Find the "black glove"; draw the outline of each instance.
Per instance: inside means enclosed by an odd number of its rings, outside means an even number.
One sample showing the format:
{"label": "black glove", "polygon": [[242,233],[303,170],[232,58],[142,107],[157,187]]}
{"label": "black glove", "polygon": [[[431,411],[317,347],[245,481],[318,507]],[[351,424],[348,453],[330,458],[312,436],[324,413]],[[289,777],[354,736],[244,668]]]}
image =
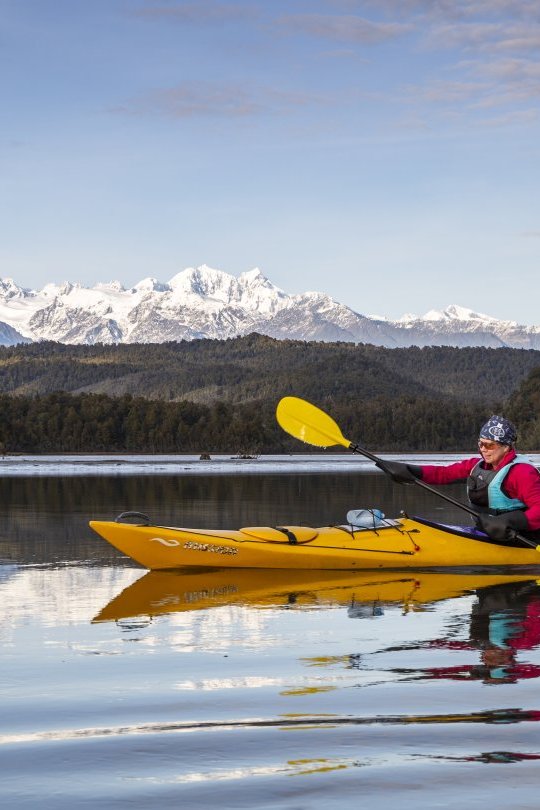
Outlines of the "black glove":
{"label": "black glove", "polygon": [[392,480],[398,483],[414,483],[416,479],[421,478],[421,468],[415,465],[409,465],[405,463],[394,461],[379,460],[375,465],[392,478]]}
{"label": "black glove", "polygon": [[529,531],[528,521],[523,511],[516,510],[494,516],[489,514],[479,515],[477,521],[478,527],[488,535],[492,540],[500,542],[512,541],[515,537],[516,533]]}

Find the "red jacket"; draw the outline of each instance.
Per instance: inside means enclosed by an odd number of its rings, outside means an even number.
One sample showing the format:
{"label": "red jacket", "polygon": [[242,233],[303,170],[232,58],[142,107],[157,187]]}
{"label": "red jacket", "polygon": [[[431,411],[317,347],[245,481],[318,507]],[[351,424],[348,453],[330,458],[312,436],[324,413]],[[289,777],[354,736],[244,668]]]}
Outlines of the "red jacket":
{"label": "red jacket", "polygon": [[[525,513],[530,531],[540,530],[540,473],[533,465],[518,463],[511,468],[503,482],[503,490],[508,497],[520,499],[526,506]],[[482,458],[474,457],[455,463],[443,466],[427,465],[421,467],[423,480],[427,483],[436,485],[445,484],[467,479],[471,471]],[[495,469],[498,470],[513,461],[516,457],[516,452],[512,449]]]}

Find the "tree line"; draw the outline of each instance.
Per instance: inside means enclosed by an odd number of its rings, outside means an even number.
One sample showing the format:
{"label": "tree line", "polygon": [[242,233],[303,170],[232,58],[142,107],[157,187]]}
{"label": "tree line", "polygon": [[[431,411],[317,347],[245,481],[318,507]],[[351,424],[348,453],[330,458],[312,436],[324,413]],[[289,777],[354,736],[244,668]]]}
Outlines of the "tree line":
{"label": "tree line", "polygon": [[302,396],[332,414],[347,437],[376,451],[462,452],[474,449],[479,426],[493,413],[502,412],[517,423],[521,449],[540,449],[540,353],[533,350],[435,347],[390,349],[361,344],[282,341],[254,334],[242,338],[157,344],[74,346],[52,343],[40,343],[0,348],[0,451],[11,453],[77,453],[106,452],[147,453],[219,453],[252,454],[310,451],[308,447],[283,433],[275,421],[275,408],[281,396]]}
{"label": "tree line", "polygon": [[[276,399],[239,404],[218,402],[208,405],[186,401],[166,402],[131,396],[113,397],[103,394],[73,394],[58,392],[52,394],[28,397],[0,395],[0,453],[93,453],[108,452],[131,453],[232,453],[243,455],[309,451],[313,449],[284,433],[275,420]],[[480,403],[449,403],[414,397],[377,398],[361,405],[328,397],[313,401],[335,418],[345,435],[352,440],[379,451],[462,451],[474,447],[479,425],[483,423],[491,411]]]}

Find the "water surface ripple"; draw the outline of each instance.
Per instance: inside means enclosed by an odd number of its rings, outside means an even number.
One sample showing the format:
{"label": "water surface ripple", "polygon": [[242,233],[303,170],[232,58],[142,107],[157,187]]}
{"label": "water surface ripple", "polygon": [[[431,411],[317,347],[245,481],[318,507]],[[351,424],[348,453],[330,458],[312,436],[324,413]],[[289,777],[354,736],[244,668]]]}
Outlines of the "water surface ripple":
{"label": "water surface ripple", "polygon": [[[322,523],[325,511],[378,505],[391,515],[399,493],[380,476],[282,475],[198,480],[106,478],[95,486],[80,478],[40,478],[35,486],[21,477],[2,483],[9,507],[1,528],[0,602],[1,688],[0,751],[2,808],[91,808],[273,808],[291,810],[396,803],[402,808],[537,808],[539,786],[540,570],[481,572],[267,572],[211,570],[145,573],[89,533],[85,521],[97,511],[107,516],[128,508],[143,508],[176,521],[187,513],[209,527],[267,524],[273,509],[281,521]],[[440,505],[406,489],[407,510],[438,518]]]}

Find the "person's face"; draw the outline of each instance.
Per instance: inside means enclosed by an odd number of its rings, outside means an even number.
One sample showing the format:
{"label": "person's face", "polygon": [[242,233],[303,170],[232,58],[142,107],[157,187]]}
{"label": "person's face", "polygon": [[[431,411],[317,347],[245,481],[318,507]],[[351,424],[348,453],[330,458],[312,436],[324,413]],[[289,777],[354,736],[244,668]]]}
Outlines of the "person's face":
{"label": "person's face", "polygon": [[478,446],[483,459],[487,464],[496,467],[510,450],[509,445],[504,445],[494,441],[479,439]]}

